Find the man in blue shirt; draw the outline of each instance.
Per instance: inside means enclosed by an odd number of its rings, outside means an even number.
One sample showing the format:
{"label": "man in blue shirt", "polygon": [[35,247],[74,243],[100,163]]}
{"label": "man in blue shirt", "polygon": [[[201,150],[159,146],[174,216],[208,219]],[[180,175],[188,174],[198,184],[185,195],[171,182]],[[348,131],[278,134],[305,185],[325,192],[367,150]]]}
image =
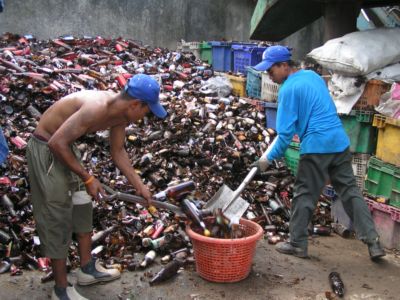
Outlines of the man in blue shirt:
{"label": "man in blue shirt", "polygon": [[259,71],[267,71],[274,82],[281,85],[278,96],[277,122],[276,127],[278,135],[269,148],[265,157],[261,157],[255,164],[261,172],[266,170],[270,161],[282,157],[295,133],[301,140],[299,165],[294,190],[291,212],[289,241],[277,244],[276,250],[282,253],[304,258],[308,257],[308,226],[310,222],[322,189],[329,179],[342,201],[346,212],[353,222],[358,237],[368,245],[369,253],[372,260],[386,255],[379,243],[379,239],[371,215],[360,191],[356,184],[351,163],[350,142],[337,114],[336,108],[323,79],[313,71],[296,69],[292,61],[289,49],[283,46],[271,46],[264,51],[262,62],[254,68]]}

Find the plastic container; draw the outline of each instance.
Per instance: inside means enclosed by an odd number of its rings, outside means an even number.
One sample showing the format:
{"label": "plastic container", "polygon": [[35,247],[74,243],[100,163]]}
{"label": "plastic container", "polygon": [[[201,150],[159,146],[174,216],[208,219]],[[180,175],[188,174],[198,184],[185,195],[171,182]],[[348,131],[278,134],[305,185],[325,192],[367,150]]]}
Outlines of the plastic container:
{"label": "plastic container", "polygon": [[183,41],[177,43],[177,50],[181,51],[182,52],[191,52],[195,55],[196,59],[200,59],[201,58],[200,53],[200,47],[201,43],[199,42],[187,42]]}
{"label": "plastic container", "polygon": [[385,247],[390,249],[394,248],[400,250],[400,209],[395,207],[390,206],[385,204],[376,202],[370,199],[365,199],[371,212],[375,225],[377,231],[379,235],[379,239],[381,244]]}
{"label": "plastic container", "polygon": [[341,120],[344,128],[349,137],[350,141],[350,151],[357,153],[365,153],[370,154],[374,153],[376,145],[376,129],[372,126],[373,116],[373,112],[367,111],[358,111],[352,110],[349,115],[340,115]]}
{"label": "plastic container", "polygon": [[374,115],[373,126],[378,127],[378,136],[377,141],[376,156],[384,161],[400,167],[400,119],[396,119],[384,116],[385,115]]}
{"label": "plastic container", "polygon": [[295,176],[297,175],[299,161],[300,159],[300,148],[299,143],[293,142],[291,142],[288,148],[285,153],[285,160],[286,164]]}
{"label": "plastic container", "polygon": [[202,42],[200,45],[200,54],[201,60],[206,62],[211,65],[212,63],[212,46],[207,42]]}
{"label": "plastic container", "polygon": [[245,97],[246,95],[246,79],[247,78],[234,75],[224,74],[230,81],[232,85],[232,94],[239,97]]}
{"label": "plastic container", "polygon": [[326,185],[323,189],[322,194],[326,197],[331,200],[333,200],[337,199],[337,195],[334,189],[331,185]]}
{"label": "plastic container", "polygon": [[251,67],[247,67],[247,74],[246,93],[248,97],[250,97],[260,99],[261,97],[261,72],[255,70]]}
{"label": "plastic container", "polygon": [[257,47],[242,45],[232,45],[233,57],[233,71],[242,73],[247,74],[246,67],[250,66],[254,66],[259,63],[262,59],[262,55],[266,47]]}
{"label": "plastic container", "polygon": [[212,46],[212,51],[213,69],[216,71],[227,72],[232,70],[232,59],[231,42],[226,42],[212,41],[208,43]]}
{"label": "plastic container", "polygon": [[266,128],[271,128],[275,130],[276,128],[276,119],[278,103],[271,103],[265,102],[264,105],[265,109],[266,121]]}
{"label": "plastic container", "polygon": [[252,262],[256,247],[256,243],[263,236],[263,230],[260,225],[249,220],[241,219],[240,223],[243,227],[245,234],[245,238],[233,239],[221,239],[208,237],[195,233],[188,225],[186,231],[192,241],[195,260],[196,262],[196,270],[201,277],[212,282],[237,282],[244,279],[248,276],[251,269]]}
{"label": "plastic container", "polygon": [[201,49],[200,47],[201,43],[199,42],[189,42],[189,48],[190,52],[191,52],[195,55],[196,59],[201,59]]}
{"label": "plastic container", "polygon": [[357,153],[353,153],[352,160],[352,164],[354,175],[356,179],[357,186],[363,191],[364,190],[365,182],[365,178],[367,171],[367,167],[369,159],[370,159],[371,155],[367,154]]}
{"label": "plastic container", "polygon": [[331,216],[332,218],[334,223],[338,223],[343,225],[345,227],[350,230],[353,230],[353,224],[350,218],[344,209],[342,201],[336,197],[331,201]]}
{"label": "plastic container", "polygon": [[232,46],[241,46],[256,47],[257,45],[257,43],[251,42],[237,42],[233,41],[232,44]]}
{"label": "plastic container", "polygon": [[268,102],[276,102],[278,98],[278,93],[280,85],[273,82],[270,78],[268,74],[269,73],[262,72],[261,77],[262,75],[261,90],[261,99]]}
{"label": "plastic container", "polygon": [[389,199],[391,205],[398,207],[400,207],[400,168],[395,166],[391,164],[386,163],[379,159],[375,157],[371,157],[368,163],[367,177],[365,183],[365,189],[368,194],[375,196],[381,196],[385,197]]}
{"label": "plastic container", "polygon": [[360,97],[359,99],[353,107],[353,109],[358,110],[374,111],[374,106],[378,105],[380,100],[381,95],[385,93],[390,90],[391,85],[379,80],[374,80],[374,79],[368,81],[364,89],[363,93]]}

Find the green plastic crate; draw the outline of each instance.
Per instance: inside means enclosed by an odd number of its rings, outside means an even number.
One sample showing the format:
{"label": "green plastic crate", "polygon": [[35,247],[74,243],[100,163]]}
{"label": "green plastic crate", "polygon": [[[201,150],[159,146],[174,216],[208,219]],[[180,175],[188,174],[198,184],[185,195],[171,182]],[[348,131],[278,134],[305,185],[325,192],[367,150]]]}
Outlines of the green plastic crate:
{"label": "green plastic crate", "polygon": [[400,168],[390,164],[384,162],[376,157],[372,157],[368,163],[367,177],[365,183],[365,189],[368,194],[375,196],[382,196],[390,199],[390,205],[400,207]]}
{"label": "green plastic crate", "polygon": [[299,161],[300,159],[300,148],[299,143],[293,142],[292,141],[285,153],[285,160],[288,167],[296,177],[297,174]]}
{"label": "green plastic crate", "polygon": [[349,115],[340,115],[341,120],[344,128],[349,137],[350,141],[350,151],[354,153],[364,153],[371,154],[375,152],[377,136],[377,130],[372,126],[373,116],[374,113],[369,111],[357,111],[353,110]]}
{"label": "green plastic crate", "polygon": [[201,60],[206,62],[211,65],[212,63],[212,46],[207,42],[202,42],[200,45],[200,52]]}

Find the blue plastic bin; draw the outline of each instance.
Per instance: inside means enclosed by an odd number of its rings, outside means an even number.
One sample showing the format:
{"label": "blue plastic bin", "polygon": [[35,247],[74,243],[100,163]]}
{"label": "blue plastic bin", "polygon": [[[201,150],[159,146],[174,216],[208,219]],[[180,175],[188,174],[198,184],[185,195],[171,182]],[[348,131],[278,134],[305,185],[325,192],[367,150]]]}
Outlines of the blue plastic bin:
{"label": "blue plastic bin", "polygon": [[231,42],[226,42],[212,41],[208,43],[212,46],[212,61],[214,71],[228,72],[232,70],[232,57]]}
{"label": "blue plastic bin", "polygon": [[238,45],[232,45],[233,57],[233,71],[242,73],[247,74],[246,67],[250,66],[254,66],[258,64],[262,59],[262,55],[266,47],[257,47]]}
{"label": "blue plastic bin", "polygon": [[232,46],[244,46],[253,47],[257,47],[257,43],[247,42],[232,42]]}
{"label": "blue plastic bin", "polygon": [[265,109],[266,121],[266,128],[271,128],[275,130],[276,130],[276,119],[278,103],[269,102],[265,102],[264,105]]}
{"label": "blue plastic bin", "polygon": [[257,71],[251,67],[246,67],[247,73],[246,93],[248,97],[256,98],[261,99],[261,72]]}

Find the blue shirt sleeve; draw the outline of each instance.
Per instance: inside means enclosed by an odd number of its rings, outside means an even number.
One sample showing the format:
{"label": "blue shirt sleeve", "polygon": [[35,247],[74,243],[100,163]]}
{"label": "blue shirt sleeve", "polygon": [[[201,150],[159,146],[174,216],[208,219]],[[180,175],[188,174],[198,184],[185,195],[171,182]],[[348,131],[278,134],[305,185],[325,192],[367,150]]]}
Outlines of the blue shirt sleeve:
{"label": "blue shirt sleeve", "polygon": [[280,90],[278,96],[278,101],[277,120],[276,127],[278,135],[276,138],[276,142],[273,143],[271,151],[267,155],[267,159],[270,161],[280,158],[283,156],[291,141],[295,133],[296,129],[296,123],[298,119],[299,105],[299,96],[296,92],[295,86],[286,87],[283,85]]}

